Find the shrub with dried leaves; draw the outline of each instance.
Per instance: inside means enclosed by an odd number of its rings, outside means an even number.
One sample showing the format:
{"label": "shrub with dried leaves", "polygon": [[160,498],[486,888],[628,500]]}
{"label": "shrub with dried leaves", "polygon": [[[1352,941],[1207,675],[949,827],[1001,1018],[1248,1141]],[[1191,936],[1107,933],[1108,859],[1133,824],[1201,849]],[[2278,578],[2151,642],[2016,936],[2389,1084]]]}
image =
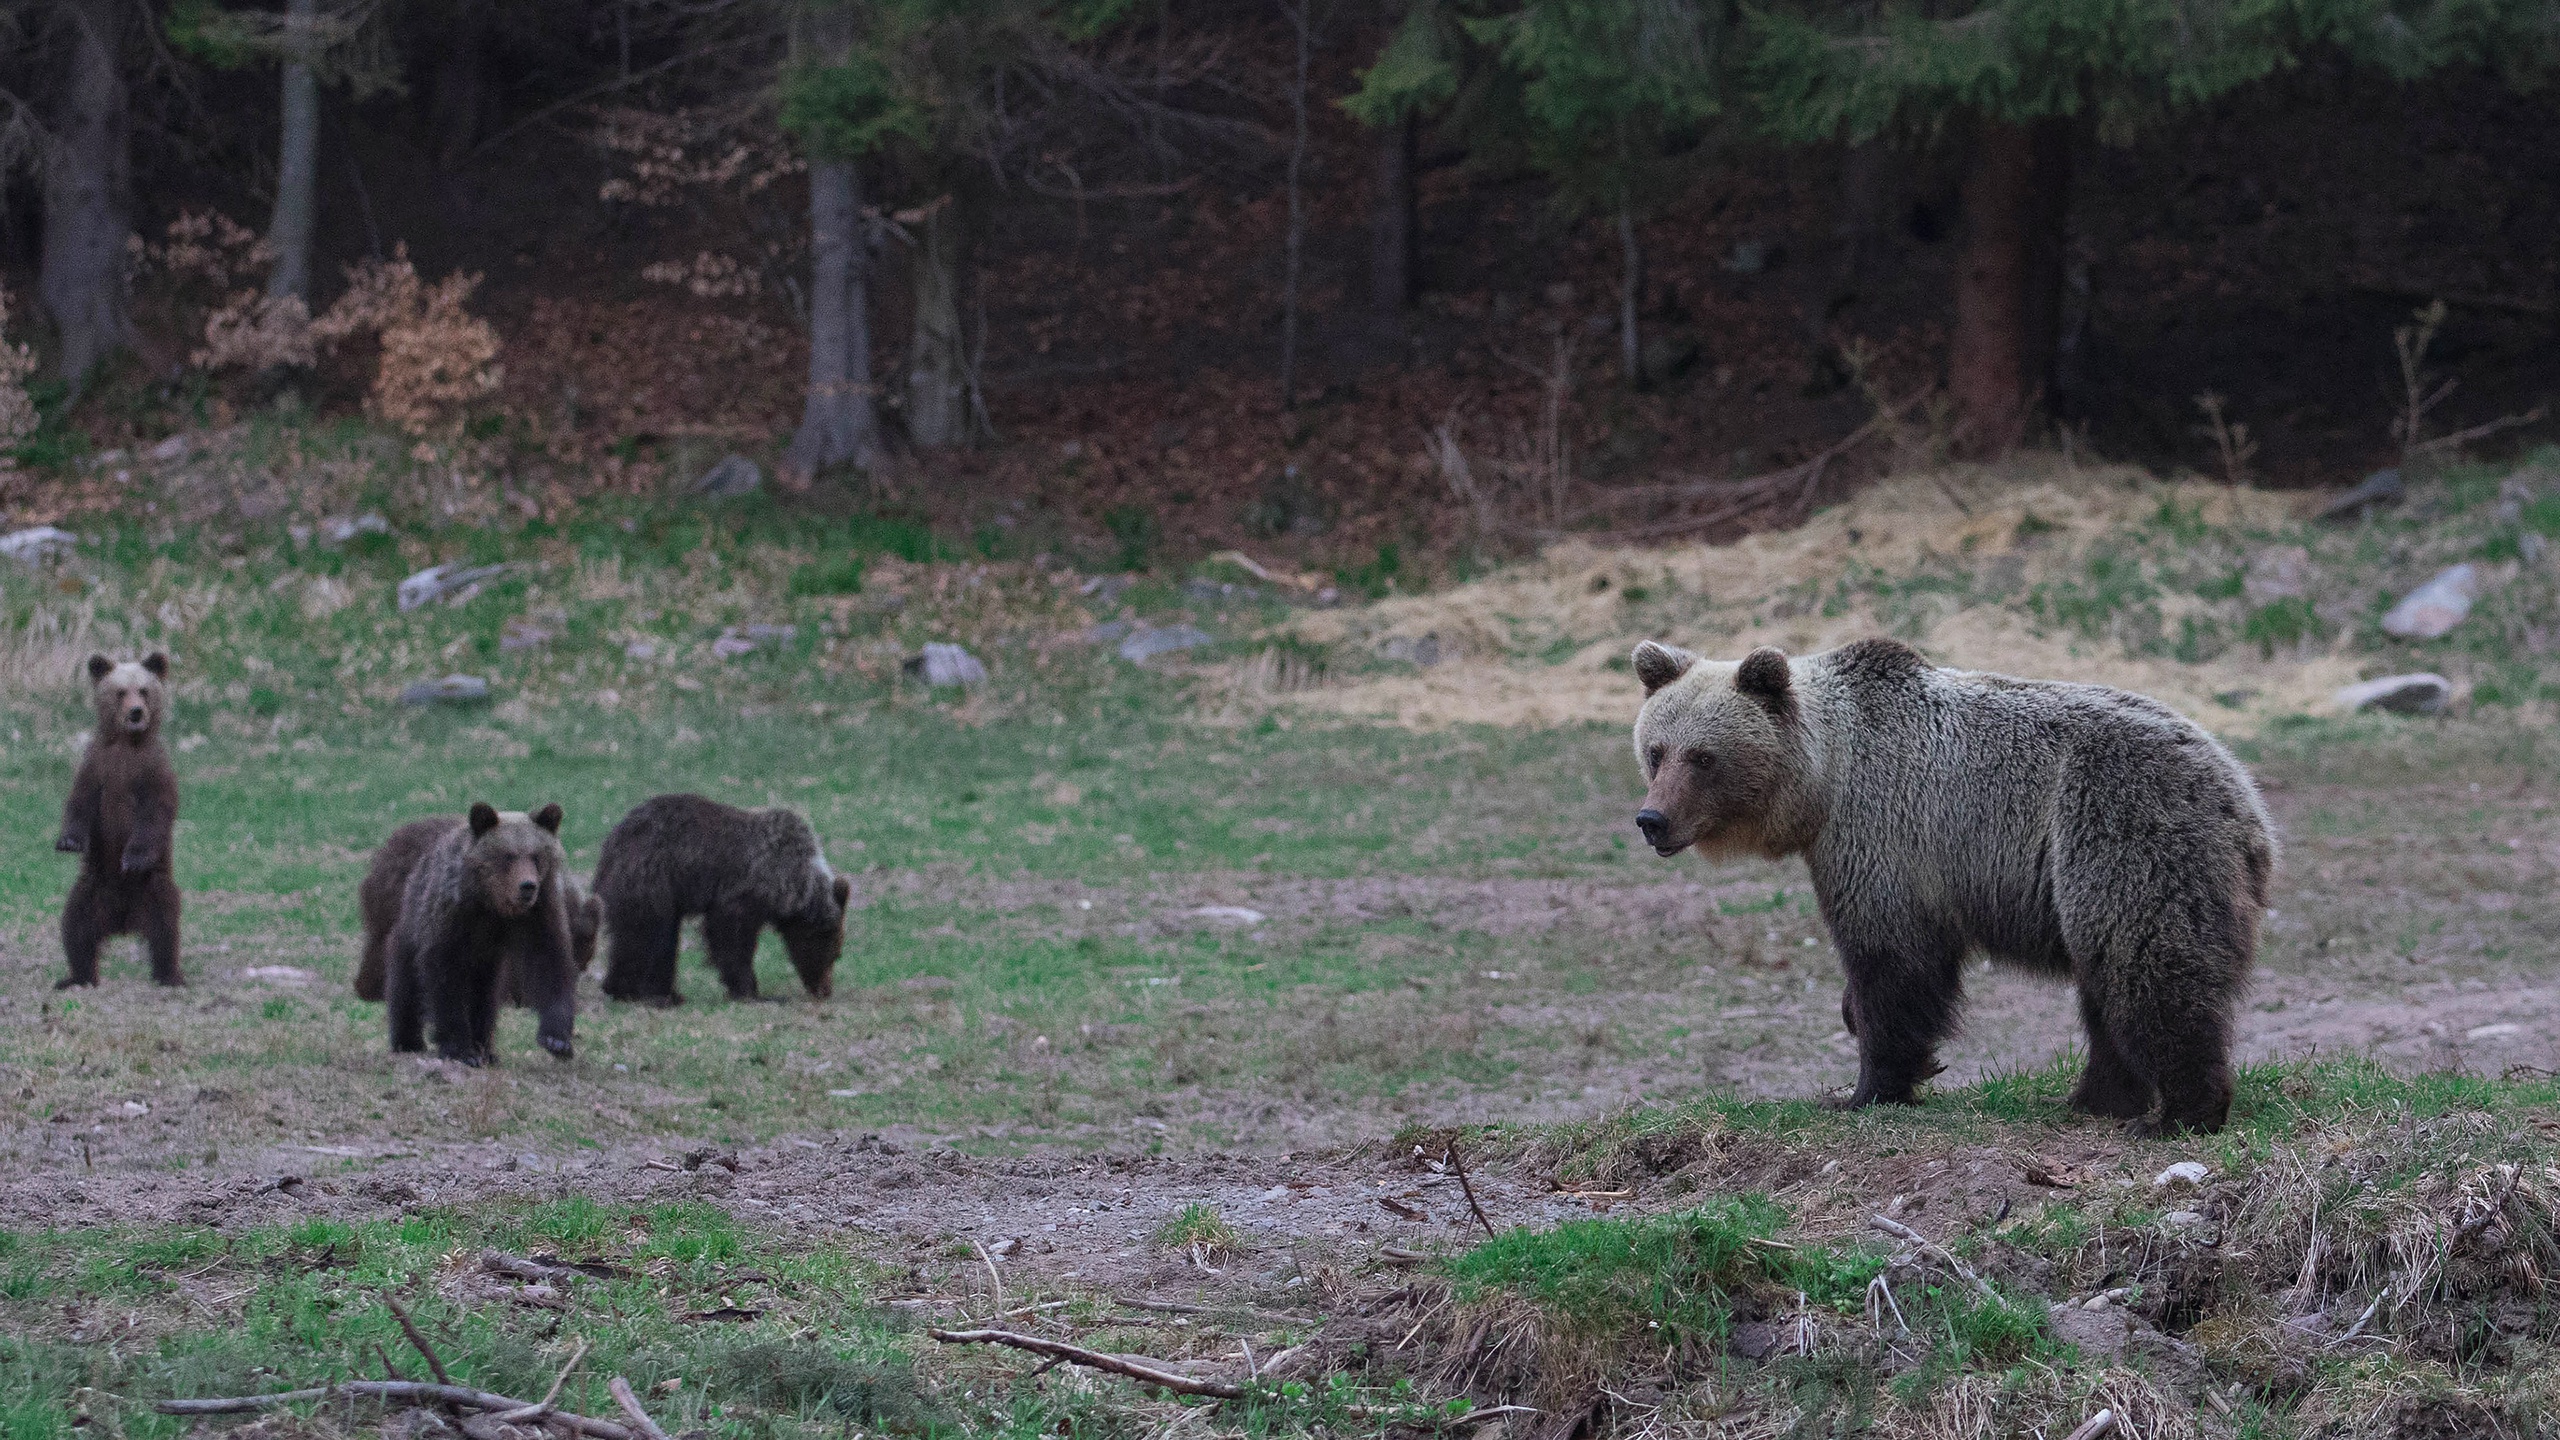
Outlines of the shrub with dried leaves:
{"label": "shrub with dried leaves", "polygon": [[493,326],[464,308],[482,277],[457,272],[432,285],[422,280],[401,245],[390,261],[370,260],[348,270],[349,288],[309,329],[314,340],[332,345],[368,332],[379,338],[381,356],[366,404],[369,414],[419,435],[451,424],[464,406],[495,391],[502,377],[497,361],[503,345]]}

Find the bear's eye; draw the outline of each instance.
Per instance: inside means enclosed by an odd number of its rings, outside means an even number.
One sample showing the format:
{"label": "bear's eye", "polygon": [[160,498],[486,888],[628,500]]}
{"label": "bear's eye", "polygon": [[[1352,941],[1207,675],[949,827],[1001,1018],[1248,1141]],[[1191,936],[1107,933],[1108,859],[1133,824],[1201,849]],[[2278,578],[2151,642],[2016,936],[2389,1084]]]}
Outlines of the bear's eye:
{"label": "bear's eye", "polygon": [[1648,749],[1645,755],[1645,766],[1648,774],[1658,769],[1664,757],[1664,747],[1657,745]]}
{"label": "bear's eye", "polygon": [[1693,768],[1704,771],[1711,768],[1714,762],[1714,755],[1703,750],[1691,750],[1684,757]]}

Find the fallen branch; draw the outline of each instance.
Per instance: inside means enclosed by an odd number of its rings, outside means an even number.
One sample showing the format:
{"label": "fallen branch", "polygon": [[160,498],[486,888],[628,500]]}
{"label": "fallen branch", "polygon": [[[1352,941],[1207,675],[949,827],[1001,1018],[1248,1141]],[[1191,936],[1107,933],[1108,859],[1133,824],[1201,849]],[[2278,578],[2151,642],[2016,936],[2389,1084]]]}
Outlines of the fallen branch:
{"label": "fallen branch", "polygon": [[547,1283],[563,1279],[571,1281],[586,1278],[583,1272],[567,1266],[550,1265],[493,1249],[484,1249],[479,1255],[479,1265],[485,1271],[532,1283]]}
{"label": "fallen branch", "polygon": [[627,1379],[616,1375],[609,1383],[609,1391],[619,1407],[632,1422],[635,1428],[634,1433],[643,1440],[672,1440],[669,1436],[642,1408]]}
{"label": "fallen branch", "polygon": [[409,1340],[425,1360],[438,1385],[451,1387],[450,1377],[438,1355],[414,1323],[407,1311],[396,1298],[386,1294],[381,1298]]}
{"label": "fallen branch", "polygon": [[1241,1399],[1247,1394],[1245,1388],[1228,1382],[1199,1379],[1168,1370],[1149,1362],[1106,1354],[1056,1340],[999,1330],[954,1330],[930,1329],[925,1333],[935,1341],[948,1344],[993,1344],[1006,1346],[1123,1376],[1173,1392],[1222,1399]]}
{"label": "fallen branch", "polygon": [[1464,1166],[1459,1146],[1453,1140],[1446,1153],[1446,1161],[1460,1182],[1464,1196],[1474,1217],[1490,1239],[1496,1237],[1496,1232],[1477,1200]]}
{"label": "fallen branch", "polygon": [[2117,1427],[2117,1419],[2112,1409],[2101,1409],[2069,1434],[2066,1440],[2097,1440],[2114,1432]]}
{"label": "fallen branch", "polygon": [[1881,1214],[1870,1214],[1869,1221],[1873,1227],[1913,1245],[1936,1263],[1971,1285],[1986,1299],[1998,1303],[2006,1303],[1996,1290],[1974,1270],[1944,1248],[1909,1227]]}
{"label": "fallen branch", "polygon": [[588,1347],[584,1340],[580,1338],[569,1360],[557,1374],[543,1398],[531,1406],[498,1414],[495,1418],[501,1422],[511,1424],[538,1419],[551,1414],[565,1381],[583,1357]]}
{"label": "fallen branch", "polygon": [[[162,1400],[153,1407],[161,1414],[192,1416],[257,1412],[302,1402],[344,1396],[426,1404],[443,1404],[502,1414],[526,1409],[531,1402],[454,1385],[406,1381],[347,1381],[331,1386],[247,1396]],[[555,1410],[544,1416],[544,1421],[599,1440],[666,1440],[662,1433],[653,1437],[612,1421]]]}

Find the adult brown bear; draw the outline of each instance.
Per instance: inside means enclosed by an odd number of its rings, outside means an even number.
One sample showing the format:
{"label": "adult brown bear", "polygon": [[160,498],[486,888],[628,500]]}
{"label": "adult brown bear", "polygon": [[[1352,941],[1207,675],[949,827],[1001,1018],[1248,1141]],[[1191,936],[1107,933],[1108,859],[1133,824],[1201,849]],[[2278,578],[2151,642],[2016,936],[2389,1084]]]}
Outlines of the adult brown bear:
{"label": "adult brown bear", "polygon": [[2249,972],[2276,857],[2271,825],[2246,770],[2205,731],[2158,702],[2114,689],[1934,668],[1903,644],[1876,638],[1796,660],[1768,647],[1728,664],[1648,641],[1631,658],[1647,693],[1634,732],[1648,791],[1636,823],[1657,853],[1803,855],[1847,976],[1844,1015],[1859,1044],[1860,1074],[1848,1104],[1909,1103],[1958,1016],[1964,956],[1973,951],[2074,981],[2088,1037],[2088,1067],[2070,1099],[2075,1108],[2151,1130],[2219,1130],[2232,1102],[2231,1011]]}
{"label": "adult brown bear", "polygon": [[87,660],[96,724],[67,800],[55,849],[81,855],[81,871],[63,907],[60,931],[69,973],[55,988],[97,985],[99,949],[112,936],[139,933],[146,947],[155,981],[168,987],[184,984],[179,957],[181,899],[173,874],[173,839],[179,799],[177,779],[160,736],[167,705],[168,658],[156,651],[139,662],[117,663],[100,654]]}
{"label": "adult brown bear", "polygon": [[507,973],[524,1001],[538,1012],[538,1041],[560,1060],[572,1059],[575,992],[570,921],[559,883],[561,807],[553,803],[525,818],[507,819],[482,802],[470,808],[467,826],[450,829],[419,855],[403,891],[385,955],[390,1043],[395,1052],[423,1051],[430,1018],[438,1055],[474,1066],[495,1062],[494,1033]]}

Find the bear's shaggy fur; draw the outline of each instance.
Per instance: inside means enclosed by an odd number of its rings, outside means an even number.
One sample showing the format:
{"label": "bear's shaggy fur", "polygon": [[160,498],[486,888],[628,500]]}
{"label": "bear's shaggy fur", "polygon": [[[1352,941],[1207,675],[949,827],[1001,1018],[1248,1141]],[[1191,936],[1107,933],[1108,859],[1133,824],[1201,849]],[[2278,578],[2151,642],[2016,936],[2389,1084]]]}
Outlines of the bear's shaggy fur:
{"label": "bear's shaggy fur", "polygon": [[[353,984],[358,999],[379,1002],[385,997],[389,937],[399,918],[401,900],[409,878],[418,862],[436,842],[467,824],[461,816],[438,816],[399,826],[377,849],[359,891],[363,938],[360,966]],[[562,870],[558,878],[571,929],[573,975],[583,975],[595,956],[601,924],[602,904],[582,887],[574,875]],[[508,1003],[531,1004],[515,987],[511,970],[501,981],[501,999]],[[501,820],[530,818],[511,812],[501,812]]]}
{"label": "bear's shaggy fur", "polygon": [[2207,732],[2154,700],[2107,688],[1933,668],[1906,646],[1876,638],[1796,660],[1764,647],[1737,664],[1712,662],[1654,641],[1637,646],[1632,662],[1647,691],[1634,736],[1649,791],[1636,822],[1658,853],[1803,855],[1847,976],[1844,1019],[1860,1044],[1860,1076],[1847,1104],[1909,1103],[1957,1019],[1964,958],[1971,950],[2074,981],[2088,1034],[2089,1064],[2071,1099],[2074,1108],[2153,1130],[2220,1129],[2231,1103],[2230,1014],[2250,969],[2276,857],[2270,822],[2246,770]]}
{"label": "bear's shaggy fur", "polygon": [[431,1015],[437,1053],[472,1066],[493,1062],[496,1019],[510,977],[523,1002],[537,1011],[539,1043],[561,1060],[571,1059],[576,977],[569,915],[560,880],[563,856],[557,837],[562,810],[554,803],[528,817],[507,818],[485,803],[473,805],[466,826],[448,828],[416,855],[389,932],[385,960],[391,1047],[395,1052],[421,1051]]}
{"label": "bear's shaggy fur", "polygon": [[841,952],[851,881],[829,869],[807,819],[788,809],[742,810],[689,793],[654,797],[629,811],[603,842],[593,881],[610,933],[603,990],[615,998],[676,1003],[675,974],[681,922],[700,914],[708,957],[734,1000],[757,996],[754,956],[761,927],[774,925],[808,994],[819,999],[831,994],[833,966]]}
{"label": "bear's shaggy fur", "polygon": [[180,894],[173,877],[172,843],[179,798],[176,776],[160,736],[167,701],[168,658],[156,651],[139,662],[117,663],[95,654],[87,662],[97,722],[68,797],[55,849],[81,855],[81,872],[64,905],[59,928],[70,973],[55,988],[97,985],[99,949],[112,936],[139,933],[147,949],[154,979],[165,986],[184,984],[179,963]]}

